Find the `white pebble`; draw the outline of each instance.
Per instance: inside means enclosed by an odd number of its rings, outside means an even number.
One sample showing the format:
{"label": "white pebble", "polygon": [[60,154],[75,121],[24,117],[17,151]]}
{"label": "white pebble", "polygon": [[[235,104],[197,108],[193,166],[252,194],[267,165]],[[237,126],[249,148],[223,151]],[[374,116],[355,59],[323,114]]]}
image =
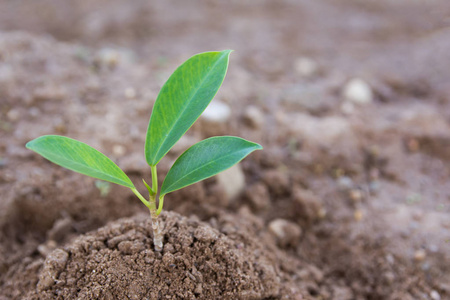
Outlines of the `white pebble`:
{"label": "white pebble", "polygon": [[237,196],[244,190],[245,186],[245,177],[241,167],[239,164],[238,164],[222,172],[217,175],[217,180],[219,184],[223,189],[225,193],[227,198],[230,200],[234,199]]}
{"label": "white pebble", "polygon": [[12,110],[9,110],[7,114],[7,118],[11,121],[17,121],[20,117],[20,113],[19,111],[15,109],[10,109]]}
{"label": "white pebble", "polygon": [[229,119],[231,115],[231,109],[228,104],[225,103],[219,100],[213,100],[206,109],[201,116],[202,119],[215,123],[224,123],[229,120]]}
{"label": "white pebble", "polygon": [[261,128],[265,120],[265,117],[263,112],[257,107],[252,105],[250,106],[249,106],[245,109],[243,117],[244,117],[244,121],[251,127],[257,129]]}
{"label": "white pebble", "polygon": [[343,91],[343,95],[346,100],[354,103],[363,104],[367,104],[373,101],[373,93],[371,88],[368,83],[363,80],[359,78],[354,78],[348,82],[345,86]]}
{"label": "white pebble", "polygon": [[124,94],[127,99],[134,99],[136,97],[137,93],[135,89],[131,87],[129,87],[125,89]]}
{"label": "white pebble", "polygon": [[282,247],[289,245],[294,245],[299,239],[302,233],[300,226],[290,221],[283,219],[275,219],[269,223],[268,228],[270,233],[275,236],[278,241]]}
{"label": "white pebble", "polygon": [[113,150],[114,155],[119,156],[123,156],[125,154],[126,150],[126,148],[122,145],[117,144],[115,145],[114,145],[112,150]]}
{"label": "white pebble", "polygon": [[436,300],[441,300],[441,296],[440,295],[436,290],[432,290],[430,293],[430,295],[431,299]]}
{"label": "white pebble", "polygon": [[318,64],[313,59],[306,57],[300,57],[295,61],[294,66],[297,73],[303,77],[311,77],[317,74],[317,73],[319,69]]}

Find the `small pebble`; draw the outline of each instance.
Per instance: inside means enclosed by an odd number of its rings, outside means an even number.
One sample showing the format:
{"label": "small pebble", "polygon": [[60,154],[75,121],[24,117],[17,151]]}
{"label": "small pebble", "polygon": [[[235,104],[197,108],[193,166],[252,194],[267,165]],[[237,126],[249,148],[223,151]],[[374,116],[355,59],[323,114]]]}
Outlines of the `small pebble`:
{"label": "small pebble", "polygon": [[388,271],[383,274],[383,276],[388,283],[390,284],[394,283],[395,279],[396,278],[394,273]]}
{"label": "small pebble", "polygon": [[418,262],[420,262],[424,261],[426,257],[426,253],[425,250],[421,249],[417,250],[414,254],[414,260]]}
{"label": "small pebble", "polygon": [[430,296],[432,300],[441,300],[441,296],[440,295],[436,290],[432,290],[430,293]]}
{"label": "small pebble", "polygon": [[118,157],[122,156],[126,153],[126,149],[123,145],[117,144],[115,145],[114,145],[112,150],[113,150],[114,155],[118,156]]}
{"label": "small pebble", "polygon": [[264,113],[258,107],[254,106],[249,106],[245,109],[243,117],[246,124],[251,127],[255,129],[260,129],[264,123],[265,119]]}
{"label": "small pebble", "polygon": [[236,198],[240,194],[241,194],[246,186],[245,180],[245,176],[240,164],[238,164],[216,175],[217,182],[223,189],[228,200],[232,200]]}
{"label": "small pebble", "polygon": [[201,118],[207,121],[214,123],[224,123],[228,121],[231,115],[231,109],[229,105],[219,100],[213,100],[210,104],[205,110],[201,116]]}
{"label": "small pebble", "polygon": [[317,213],[317,217],[320,219],[324,219],[326,217],[327,213],[326,209],[324,207],[320,207]]}
{"label": "small pebble", "polygon": [[131,87],[129,87],[125,89],[124,94],[127,99],[134,99],[136,97],[137,93],[135,89]]}
{"label": "small pebble", "polygon": [[11,121],[17,121],[20,117],[20,112],[16,109],[12,109],[10,110],[9,110],[7,114],[7,118]]}
{"label": "small pebble", "polygon": [[349,177],[345,176],[342,176],[337,179],[337,181],[338,187],[342,190],[347,190],[352,188],[354,183],[353,184],[353,180]]}
{"label": "small pebble", "polygon": [[394,264],[395,260],[394,256],[391,254],[387,254],[386,256],[386,260],[389,264],[393,265],[391,264]]}
{"label": "small pebble", "polygon": [[119,52],[113,49],[104,48],[106,49],[102,49],[99,54],[99,62],[106,66],[112,68],[116,67],[118,65],[120,58]]}
{"label": "small pebble", "polygon": [[52,240],[48,240],[47,242],[38,246],[37,249],[40,254],[45,257],[51,253],[57,247],[57,243],[56,242]]}
{"label": "small pebble", "polygon": [[207,227],[199,227],[195,230],[194,235],[194,237],[199,241],[204,243],[209,244],[217,240],[218,236],[216,232],[211,228]]}
{"label": "small pebble", "polygon": [[363,218],[363,212],[361,210],[357,209],[356,211],[355,209],[354,216],[355,221],[359,221],[358,222],[362,220]]}
{"label": "small pebble", "polygon": [[343,95],[346,101],[352,102],[358,104],[367,104],[373,101],[373,93],[371,88],[368,83],[363,80],[359,78],[354,78],[349,81],[345,86],[343,90]]}
{"label": "small pebble", "polygon": [[297,224],[287,220],[283,219],[275,219],[269,223],[268,228],[270,233],[275,236],[277,240],[281,247],[283,247],[296,244],[301,236],[302,232],[301,228]]}
{"label": "small pebble", "polygon": [[294,65],[296,72],[301,76],[307,78],[312,77],[318,73],[319,69],[319,67],[316,61],[310,58],[306,57],[299,57],[299,58],[295,60]]}
{"label": "small pebble", "polygon": [[349,195],[350,199],[355,203],[356,203],[360,202],[362,198],[362,194],[361,190],[356,189],[352,189],[351,191],[350,189]]}

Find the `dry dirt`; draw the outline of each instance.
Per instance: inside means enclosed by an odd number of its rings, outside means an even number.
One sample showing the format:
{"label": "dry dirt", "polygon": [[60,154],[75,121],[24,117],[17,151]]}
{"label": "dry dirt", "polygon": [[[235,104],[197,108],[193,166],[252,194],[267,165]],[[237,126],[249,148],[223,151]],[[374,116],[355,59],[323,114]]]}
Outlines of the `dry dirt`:
{"label": "dry dirt", "polygon": [[[0,299],[417,299],[450,299],[450,2],[397,0],[207,1],[151,1],[88,0],[4,1],[0,1]],[[234,48],[227,77],[216,98],[232,111],[225,121],[201,119],[160,164],[160,182],[177,155],[194,142],[212,135],[237,135],[262,144],[264,148],[245,159],[236,170],[168,195],[165,200],[163,253],[154,253],[148,216],[139,200],[128,189],[114,185],[103,187],[94,180],[53,165],[25,148],[25,142],[44,134],[61,134],[86,142],[111,157],[145,191],[140,178],[150,179],[144,156],[144,140],[151,109],[159,89],[176,66],[197,52]],[[362,92],[344,92],[355,77]]]}

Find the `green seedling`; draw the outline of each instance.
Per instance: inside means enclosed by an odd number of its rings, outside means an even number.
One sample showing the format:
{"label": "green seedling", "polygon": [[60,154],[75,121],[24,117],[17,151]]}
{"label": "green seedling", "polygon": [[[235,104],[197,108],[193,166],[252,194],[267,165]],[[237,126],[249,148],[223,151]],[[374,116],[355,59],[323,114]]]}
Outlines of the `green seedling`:
{"label": "green seedling", "polygon": [[27,143],[26,147],[41,155],[53,163],[82,174],[130,188],[134,193],[150,211],[152,223],[154,247],[156,251],[161,251],[163,246],[162,227],[158,221],[158,217],[162,211],[165,195],[215,175],[233,166],[255,150],[263,149],[260,145],[238,137],[228,136],[212,137],[199,142],[188,149],[177,159],[168,172],[159,191],[157,176],[157,165],[160,161],[201,115],[213,98],[222,84],[227,72],[230,50],[218,52],[207,52],[195,55],[178,67],[163,86],[155,102],[148,126],[145,144],[145,154],[146,160],[150,167],[152,182],[151,186],[143,181],[149,192],[148,200],[141,195],[127,175],[110,159],[100,152],[84,143],[67,137],[52,135],[41,136]]}

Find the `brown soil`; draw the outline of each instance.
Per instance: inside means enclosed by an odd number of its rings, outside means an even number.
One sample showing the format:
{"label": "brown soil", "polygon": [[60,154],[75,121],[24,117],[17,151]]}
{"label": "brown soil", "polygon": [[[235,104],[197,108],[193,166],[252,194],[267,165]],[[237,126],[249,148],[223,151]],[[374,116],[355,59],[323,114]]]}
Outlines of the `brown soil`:
{"label": "brown soil", "polygon": [[[123,1],[119,0],[31,1],[0,1],[0,299],[430,299],[450,299],[450,87],[449,1],[345,1],[178,1]],[[241,190],[237,174],[224,175],[237,190],[231,191],[216,177],[166,196],[164,250],[160,254],[153,251],[149,220],[142,205],[128,189],[112,185],[102,193],[94,180],[55,166],[23,147],[27,141],[44,134],[61,134],[84,141],[111,157],[138,184],[150,174],[143,155],[144,138],[152,106],[160,87],[176,66],[196,52],[233,48],[229,73],[217,97],[233,111],[226,123],[200,120],[160,165],[160,182],[177,155],[191,143],[211,135],[237,135],[264,145],[264,151],[255,152],[239,165],[246,181]],[[346,100],[344,88],[352,78],[359,78],[369,85],[373,95],[368,102]]]}

